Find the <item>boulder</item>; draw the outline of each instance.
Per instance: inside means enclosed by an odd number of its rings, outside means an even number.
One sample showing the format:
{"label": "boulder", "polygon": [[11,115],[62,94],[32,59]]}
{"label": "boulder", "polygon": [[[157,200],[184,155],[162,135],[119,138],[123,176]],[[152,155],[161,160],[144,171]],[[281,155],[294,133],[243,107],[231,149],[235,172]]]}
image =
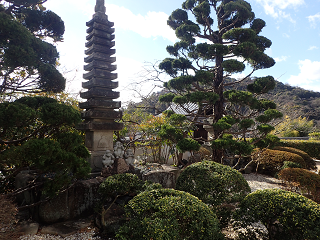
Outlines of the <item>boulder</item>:
{"label": "boulder", "polygon": [[175,188],[177,177],[178,177],[180,173],[180,169],[176,167],[174,167],[167,165],[162,165],[163,170],[153,170],[146,173],[142,175],[142,180],[145,181],[149,180],[155,183],[159,183],[165,188]]}
{"label": "boulder", "polygon": [[99,186],[103,180],[103,178],[94,178],[92,179],[84,180],[76,182],[72,187],[47,202],[41,204],[38,208],[34,217],[39,221],[43,223],[53,223],[73,219],[82,216],[87,216],[93,214],[93,208],[98,200],[98,190]]}

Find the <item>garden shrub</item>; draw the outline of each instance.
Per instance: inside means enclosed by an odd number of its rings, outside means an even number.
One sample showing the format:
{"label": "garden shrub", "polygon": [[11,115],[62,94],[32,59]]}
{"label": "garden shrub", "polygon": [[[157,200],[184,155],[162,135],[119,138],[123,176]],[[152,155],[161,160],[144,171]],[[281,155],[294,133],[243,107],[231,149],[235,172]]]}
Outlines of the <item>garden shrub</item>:
{"label": "garden shrub", "polygon": [[281,169],[282,170],[286,168],[302,168],[300,164],[295,162],[288,161],[284,161],[283,165]]}
{"label": "garden shrub", "polygon": [[299,149],[294,148],[290,147],[285,147],[277,146],[273,148],[273,150],[277,150],[289,152],[297,154],[303,158],[306,164],[306,168],[309,169],[316,169],[316,164],[314,160],[305,152]]}
{"label": "garden shrub", "polygon": [[128,173],[123,173],[125,174],[118,174],[107,177],[104,182],[101,183],[99,187],[99,192],[102,196],[115,197],[119,195],[137,195],[141,190],[143,185],[143,181],[139,179],[137,175],[132,174]]}
{"label": "garden shrub", "polygon": [[236,221],[234,222],[236,228],[246,227],[253,223],[260,221],[268,230],[270,240],[313,240],[320,239],[320,206],[313,201],[299,194],[278,189],[268,189],[264,190],[258,190],[246,196],[239,206],[239,208],[234,216]]}
{"label": "garden shrub", "polygon": [[266,149],[261,152],[257,151],[252,155],[254,160],[257,162],[258,166],[257,170],[261,173],[268,174],[273,176],[275,174],[280,170],[283,165],[284,161],[289,161],[293,162],[298,163],[304,168],[306,167],[306,163],[302,157],[294,153],[287,152],[276,150]]}
{"label": "garden shrub", "polygon": [[176,189],[187,192],[197,197],[207,204],[211,205],[216,206],[220,205],[224,203],[232,203],[241,201],[251,190],[247,182],[239,172],[235,170],[228,166],[223,165],[212,161],[202,161],[204,162],[195,163],[187,167],[178,177],[176,185]]}
{"label": "garden shrub", "polygon": [[212,210],[204,203],[194,196],[188,193],[171,189],[157,189],[159,190],[146,191],[134,197],[125,207],[126,214],[129,219],[118,231],[116,237],[118,239],[142,240],[147,239],[163,240],[172,239],[180,240],[187,239],[198,239],[217,240],[224,239],[219,228],[219,224],[216,216]]}
{"label": "garden shrub", "polygon": [[101,183],[99,187],[100,200],[95,208],[96,212],[101,216],[95,220],[100,221],[98,225],[102,226],[102,232],[110,236],[114,236],[115,233],[124,222],[125,218],[124,206],[135,196],[140,193],[144,191],[150,191],[156,189],[161,189],[162,185],[158,183],[154,183],[150,181],[143,181],[138,178],[138,176],[130,173],[123,173],[110,176]]}
{"label": "garden shrub", "polygon": [[320,141],[318,140],[307,140],[309,141],[301,140],[281,140],[277,145],[285,147],[291,147],[297,149],[299,149],[305,152],[311,157],[316,159],[320,159]]}
{"label": "garden shrub", "polygon": [[320,194],[318,192],[320,188],[320,175],[305,169],[295,168],[287,168],[282,170],[281,170],[278,175],[279,179],[280,179],[286,182],[291,188],[294,187],[298,187],[302,192],[303,193],[311,194],[313,199],[314,200],[318,202],[319,202],[320,198]]}

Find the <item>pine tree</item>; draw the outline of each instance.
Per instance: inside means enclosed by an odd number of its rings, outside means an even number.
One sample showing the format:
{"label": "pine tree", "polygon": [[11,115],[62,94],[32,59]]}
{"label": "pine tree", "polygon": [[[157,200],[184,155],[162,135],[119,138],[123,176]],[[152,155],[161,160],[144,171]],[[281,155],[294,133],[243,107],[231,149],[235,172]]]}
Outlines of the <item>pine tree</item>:
{"label": "pine tree", "polygon": [[[268,141],[260,139],[270,139],[268,133],[274,129],[268,123],[274,119],[283,116],[280,112],[276,110],[276,105],[272,102],[261,98],[260,95],[267,92],[275,87],[275,79],[271,76],[256,78],[247,86],[247,91],[236,91],[237,84],[249,79],[256,70],[269,68],[276,64],[274,60],[263,52],[271,46],[271,41],[265,37],[259,35],[266,24],[262,19],[256,18],[248,2],[241,0],[188,0],[182,3],[182,9],[178,9],[172,12],[167,23],[175,32],[180,41],[165,49],[172,57],[164,59],[158,66],[173,78],[163,85],[172,92],[161,97],[160,101],[174,103],[186,111],[189,118],[197,125],[208,125],[208,121],[212,128],[212,136],[213,160],[220,162],[225,152],[243,155],[250,154],[254,144],[260,142],[259,146],[266,145]],[[247,66],[250,70],[246,77],[236,80],[232,78],[233,74],[243,72]],[[246,133],[250,133],[252,138],[251,142],[246,139]],[[196,111],[188,106],[197,105]]]}
{"label": "pine tree", "polygon": [[65,29],[64,24],[60,17],[50,10],[46,10],[42,5],[47,0],[0,0],[0,95],[9,94],[20,92],[27,92],[39,90],[58,92],[62,91],[65,87],[65,80],[61,73],[56,68],[59,55],[56,48],[53,44],[46,42],[46,40],[61,41]]}

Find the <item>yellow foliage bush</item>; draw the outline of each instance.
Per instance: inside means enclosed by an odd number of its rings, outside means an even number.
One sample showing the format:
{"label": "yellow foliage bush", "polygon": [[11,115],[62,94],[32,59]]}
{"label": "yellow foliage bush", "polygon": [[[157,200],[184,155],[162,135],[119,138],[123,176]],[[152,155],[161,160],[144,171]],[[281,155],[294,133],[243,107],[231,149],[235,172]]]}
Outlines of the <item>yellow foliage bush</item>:
{"label": "yellow foliage bush", "polygon": [[314,160],[305,152],[299,149],[294,148],[290,147],[285,147],[277,146],[273,148],[273,150],[277,150],[289,152],[297,154],[303,158],[306,164],[306,168],[309,169],[316,169],[316,164]]}
{"label": "yellow foliage bush", "polygon": [[320,175],[317,174],[308,170],[299,168],[288,168],[281,170],[278,175],[279,179],[280,179],[286,182],[291,188],[292,189],[293,187],[297,187],[304,193],[306,193],[311,196],[313,200],[319,203],[320,201]]}
{"label": "yellow foliage bush", "polygon": [[281,168],[283,165],[284,161],[289,161],[298,163],[304,168],[306,168],[306,164],[303,158],[297,154],[289,152],[287,152],[276,150],[266,149],[261,152],[256,150],[253,154],[253,158],[258,165],[257,171],[262,173],[274,175],[275,173],[279,172]]}

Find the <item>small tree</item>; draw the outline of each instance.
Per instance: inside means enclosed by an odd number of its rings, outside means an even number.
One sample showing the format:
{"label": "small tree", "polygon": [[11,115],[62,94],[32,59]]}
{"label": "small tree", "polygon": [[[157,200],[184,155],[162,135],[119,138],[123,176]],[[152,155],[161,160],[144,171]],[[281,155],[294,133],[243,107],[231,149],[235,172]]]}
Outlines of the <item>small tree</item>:
{"label": "small tree", "polygon": [[[161,97],[160,102],[173,102],[181,107],[195,124],[204,125],[211,125],[213,129],[213,160],[220,162],[224,153],[232,145],[235,150],[231,149],[232,154],[236,149],[239,154],[247,154],[251,151],[249,147],[244,147],[245,144],[250,144],[246,140],[246,133],[250,133],[250,137],[254,138],[253,144],[268,134],[274,128],[267,123],[283,115],[275,109],[276,105],[272,102],[258,97],[274,88],[275,82],[272,76],[256,78],[247,85],[247,91],[235,90],[237,85],[248,79],[256,70],[269,68],[274,65],[275,61],[263,52],[271,46],[271,40],[259,35],[265,24],[263,20],[256,18],[248,2],[241,0],[228,1],[224,0],[188,0],[182,3],[182,9],[174,10],[168,19],[168,25],[175,30],[176,36],[181,40],[172,46],[168,46],[166,50],[173,57],[164,59],[158,66],[173,78],[163,85],[171,92]],[[244,78],[237,80],[231,78],[233,73],[239,73],[245,70],[246,64],[251,67],[251,72]],[[188,11],[192,14],[195,20],[193,21],[189,18]],[[232,138],[226,137],[227,133],[232,134]],[[203,119],[207,119],[209,123],[205,123]],[[239,145],[239,141],[245,142]]]}

